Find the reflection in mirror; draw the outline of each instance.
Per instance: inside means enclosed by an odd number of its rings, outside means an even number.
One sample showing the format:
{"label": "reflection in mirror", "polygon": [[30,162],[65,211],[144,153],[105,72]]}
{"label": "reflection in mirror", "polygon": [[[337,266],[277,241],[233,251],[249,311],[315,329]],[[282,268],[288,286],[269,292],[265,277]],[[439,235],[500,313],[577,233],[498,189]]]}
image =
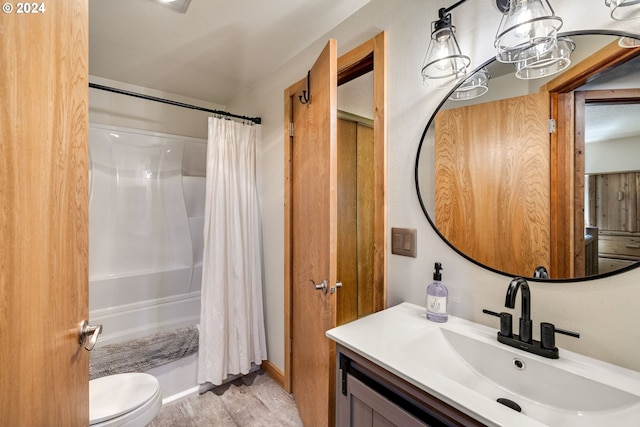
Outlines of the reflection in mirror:
{"label": "reflection in mirror", "polygon": [[[598,270],[589,273],[605,273],[629,266],[640,260],[640,196],[640,125],[637,119],[640,113],[640,90],[617,90],[608,88],[602,90],[590,89],[586,94],[584,122],[585,148],[585,224],[594,243],[598,248]],[[600,96],[607,98],[601,102]],[[614,94],[617,99],[610,100]]]}
{"label": "reflection in mirror", "polygon": [[[597,73],[592,63],[606,52],[631,51],[617,47],[618,36],[596,34],[570,35],[576,46],[571,58],[573,66],[559,74],[544,79],[522,80],[515,77],[513,65],[489,61],[486,65],[490,77],[487,94],[464,102],[446,100],[429,122],[420,145],[416,165],[416,184],[421,203],[431,223],[445,241],[467,258],[489,269],[509,275],[532,277],[537,267],[545,267],[551,279],[574,279],[607,274],[637,265],[640,255],[640,182],[640,158],[640,125],[623,123],[624,117],[636,123],[638,115],[632,113],[631,103],[640,101],[640,58]],[[581,67],[593,74],[588,83],[566,83]],[[635,48],[633,54],[624,54],[626,60],[636,56]]]}

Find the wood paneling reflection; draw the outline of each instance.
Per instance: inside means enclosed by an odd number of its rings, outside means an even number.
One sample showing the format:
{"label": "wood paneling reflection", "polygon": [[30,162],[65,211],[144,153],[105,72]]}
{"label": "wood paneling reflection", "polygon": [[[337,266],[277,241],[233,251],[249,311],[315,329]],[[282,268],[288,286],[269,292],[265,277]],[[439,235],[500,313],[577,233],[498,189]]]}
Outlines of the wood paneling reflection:
{"label": "wood paneling reflection", "polygon": [[550,266],[549,236],[550,232],[550,155],[548,123],[549,113],[549,93],[534,94],[438,112],[435,122],[436,130],[435,154],[436,208],[435,223],[446,239],[465,254],[483,264],[518,275],[531,276],[537,266]]}

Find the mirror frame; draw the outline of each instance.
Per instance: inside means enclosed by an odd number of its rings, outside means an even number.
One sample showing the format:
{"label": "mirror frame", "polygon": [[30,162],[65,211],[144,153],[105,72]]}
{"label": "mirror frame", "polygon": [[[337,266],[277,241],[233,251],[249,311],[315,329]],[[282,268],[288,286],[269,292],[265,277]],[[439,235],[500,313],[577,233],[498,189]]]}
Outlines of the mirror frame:
{"label": "mirror frame", "polygon": [[[572,73],[567,79],[564,73],[551,80],[542,87],[549,91],[552,98],[558,94],[571,92],[584,84],[593,77],[608,70],[612,63],[620,64],[640,55],[640,48],[628,49],[629,54],[621,56],[607,57],[596,63],[585,64],[585,68],[576,73]],[[509,277],[515,277],[513,273],[505,272],[484,264],[472,258],[457,248],[442,234],[429,214],[422,198],[419,179],[419,167],[423,144],[428,131],[438,113],[449,97],[465,80],[463,78],[445,95],[432,114],[423,131],[417,151],[414,169],[414,178],[417,196],[422,210],[432,228],[441,239],[459,255],[478,266],[497,274]],[[558,278],[542,279],[525,276],[527,280],[536,282],[555,283],[562,283],[581,282],[600,279],[623,273],[640,267],[640,260],[636,263],[613,271],[595,275],[582,277]],[[628,32],[612,30],[583,30],[560,33],[558,37],[564,36],[599,35],[609,35],[615,37],[628,37],[640,39],[640,34],[635,34]],[[557,226],[560,219],[569,220],[569,213],[568,209],[563,209],[565,216],[561,218],[562,214],[552,213],[552,233],[554,222]],[[466,75],[469,76],[496,60],[494,56]],[[552,191],[550,197],[555,200],[559,198],[559,191]],[[552,177],[559,172],[558,168],[551,170]],[[562,154],[573,157],[574,153],[566,152]],[[552,258],[557,258],[557,255],[567,255],[551,253]],[[567,187],[571,180],[564,180]],[[557,233],[553,233],[557,239]],[[568,73],[571,68],[566,71]]]}

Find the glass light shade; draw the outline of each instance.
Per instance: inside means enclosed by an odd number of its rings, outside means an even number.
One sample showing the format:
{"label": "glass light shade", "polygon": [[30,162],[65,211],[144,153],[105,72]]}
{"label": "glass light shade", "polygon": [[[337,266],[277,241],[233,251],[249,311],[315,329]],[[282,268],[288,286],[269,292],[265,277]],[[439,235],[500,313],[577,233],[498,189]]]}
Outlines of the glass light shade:
{"label": "glass light shade", "polygon": [[611,18],[621,21],[628,20],[632,20],[640,18],[640,0],[605,0],[605,5],[610,8]]}
{"label": "glass light shade", "polygon": [[545,77],[561,72],[570,66],[571,62],[570,55],[575,49],[575,43],[567,37],[558,38],[553,48],[545,53],[536,57],[525,60],[515,64],[516,70],[516,77],[522,79],[533,79]]}
{"label": "glass light shade", "polygon": [[504,13],[497,31],[495,42],[496,54],[496,59],[501,62],[510,63],[516,63],[543,55],[554,47],[557,33],[562,26],[563,20],[556,16],[547,0],[510,0],[508,11]]}
{"label": "glass light shade", "polygon": [[488,90],[488,82],[490,78],[490,74],[486,68],[482,68],[465,80],[448,98],[453,101],[466,101],[484,95]]}
{"label": "glass light shade", "polygon": [[618,45],[623,48],[633,48],[640,47],[640,39],[638,39],[631,37],[620,37],[618,41]]}
{"label": "glass light shade", "polygon": [[445,26],[447,27],[437,28],[432,32],[431,39],[425,58],[422,70],[423,79],[425,84],[429,85],[431,80],[435,81],[439,84],[443,84],[459,77],[465,74],[470,63],[470,58],[462,54],[455,36],[455,27],[451,26]]}

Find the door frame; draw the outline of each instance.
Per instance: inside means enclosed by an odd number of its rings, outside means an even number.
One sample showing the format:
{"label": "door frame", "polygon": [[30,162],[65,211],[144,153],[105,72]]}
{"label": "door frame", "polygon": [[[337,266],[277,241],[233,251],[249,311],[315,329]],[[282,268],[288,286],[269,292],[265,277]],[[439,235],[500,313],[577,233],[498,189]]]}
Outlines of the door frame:
{"label": "door frame", "polygon": [[[551,205],[556,206],[551,212],[551,269],[559,277],[575,277],[575,270],[584,267],[584,100],[584,96],[574,91],[599,75],[640,55],[640,48],[621,48],[616,40],[542,86],[539,91],[549,91],[551,104],[551,117],[557,122],[557,131],[551,135]],[[583,206],[583,209],[576,209],[575,206]],[[565,242],[571,242],[568,248]]]}
{"label": "door frame", "polygon": [[[369,72],[373,72],[374,82],[374,201],[374,230],[373,305],[376,312],[386,307],[386,222],[386,106],[387,91],[386,78],[386,34],[382,32],[338,58],[338,85],[345,83]],[[291,231],[292,223],[292,141],[289,130],[292,114],[290,99],[306,88],[306,77],[285,90],[284,99],[284,182],[284,324],[285,333],[284,340],[285,354],[284,389],[291,393],[292,363],[292,329],[291,325],[292,313],[292,235]]]}

